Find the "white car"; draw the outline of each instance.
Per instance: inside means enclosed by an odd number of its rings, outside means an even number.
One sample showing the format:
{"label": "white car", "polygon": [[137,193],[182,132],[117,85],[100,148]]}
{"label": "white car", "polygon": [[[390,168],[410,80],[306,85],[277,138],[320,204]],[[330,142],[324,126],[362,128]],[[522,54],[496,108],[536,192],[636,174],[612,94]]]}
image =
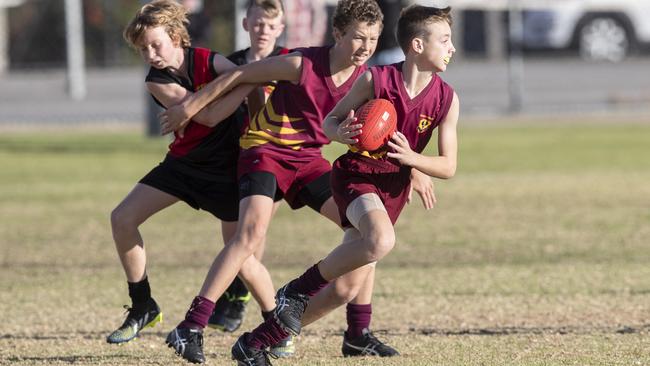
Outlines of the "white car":
{"label": "white car", "polygon": [[523,46],[527,49],[567,49],[576,48],[585,59],[596,60],[620,61],[638,47],[650,45],[650,0],[493,0],[489,1],[479,0],[449,0],[435,2],[439,5],[451,5],[455,11],[470,10],[485,10],[508,11],[510,6],[516,6],[523,10]]}
{"label": "white car", "polygon": [[650,43],[650,1],[644,0],[619,1],[591,0],[565,0],[563,1],[547,1],[524,9],[523,17],[524,29],[524,47],[531,49],[542,48],[562,49],[577,48],[581,56],[586,59],[595,60],[620,61],[632,51],[643,45]]}

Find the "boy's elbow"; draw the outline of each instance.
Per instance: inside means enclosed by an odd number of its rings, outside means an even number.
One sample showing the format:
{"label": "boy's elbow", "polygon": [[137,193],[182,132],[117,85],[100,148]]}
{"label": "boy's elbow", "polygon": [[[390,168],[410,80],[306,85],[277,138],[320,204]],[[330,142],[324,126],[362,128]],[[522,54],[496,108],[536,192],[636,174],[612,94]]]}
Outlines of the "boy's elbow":
{"label": "boy's elbow", "polygon": [[444,170],[442,173],[441,179],[450,179],[454,177],[456,172],[456,164],[449,164]]}

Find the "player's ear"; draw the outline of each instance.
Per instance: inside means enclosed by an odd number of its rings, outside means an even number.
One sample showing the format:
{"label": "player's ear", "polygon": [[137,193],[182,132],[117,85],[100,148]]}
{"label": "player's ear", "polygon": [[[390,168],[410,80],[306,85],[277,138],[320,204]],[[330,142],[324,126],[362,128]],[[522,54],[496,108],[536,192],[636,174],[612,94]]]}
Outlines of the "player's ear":
{"label": "player's ear", "polygon": [[332,33],[334,38],[335,42],[339,42],[342,38],[343,36],[343,32],[336,28],[334,28]]}
{"label": "player's ear", "polygon": [[422,38],[416,37],[412,39],[411,43],[411,47],[416,53],[421,54],[424,50],[424,42]]}
{"label": "player's ear", "polygon": [[247,32],[249,32],[247,20],[247,17],[244,17],[242,20],[242,25],[243,29]]}

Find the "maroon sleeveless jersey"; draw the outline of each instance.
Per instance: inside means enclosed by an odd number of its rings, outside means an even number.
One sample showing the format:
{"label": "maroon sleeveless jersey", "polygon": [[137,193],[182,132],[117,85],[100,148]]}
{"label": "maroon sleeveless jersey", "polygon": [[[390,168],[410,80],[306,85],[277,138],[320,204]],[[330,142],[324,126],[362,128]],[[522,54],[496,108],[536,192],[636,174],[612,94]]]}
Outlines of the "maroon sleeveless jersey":
{"label": "maroon sleeveless jersey", "polygon": [[[219,174],[227,172],[232,175],[234,174],[239,151],[238,140],[240,136],[240,129],[235,113],[214,127],[210,127],[191,121],[187,124],[183,139],[175,132],[175,138],[169,146],[168,156],[191,167]],[[193,92],[197,91],[210,81],[218,76],[213,66],[213,61],[216,53],[208,49],[202,48],[188,48],[185,55],[187,63],[189,79],[170,73],[167,69],[161,70],[152,67],[145,80],[149,82],[166,83],[176,83]],[[161,102],[155,101],[162,106]]]}
{"label": "maroon sleeveless jersey", "polygon": [[[346,209],[352,201],[363,194],[374,193],[380,197],[393,224],[395,223],[406,202],[410,180],[410,167],[402,166],[397,160],[387,158],[385,149],[371,154],[350,151],[337,159],[333,165],[331,181],[333,195],[338,207],[343,226],[350,226],[346,216]],[[406,91],[401,70],[403,63],[371,67],[375,98],[383,98],[389,100],[394,104],[397,114],[397,130],[405,135],[413,151],[421,153],[431,138],[432,132],[446,116],[453,98],[453,89],[435,74],[430,82],[415,98],[411,99]]]}
{"label": "maroon sleeveless jersey", "polygon": [[337,88],[332,80],[329,68],[329,56],[330,46],[322,47],[301,48],[293,50],[302,53],[302,68],[300,80],[298,84],[286,81],[280,81],[262,110],[254,116],[248,129],[240,140],[240,147],[245,150],[255,148],[259,153],[268,152],[296,158],[301,158],[320,155],[321,146],[330,142],[324,133],[322,127],[322,123],[325,117],[334,107],[339,100],[349,91],[357,77],[366,70],[366,65],[357,67],[348,80]]}
{"label": "maroon sleeveless jersey", "polygon": [[[375,98],[382,98],[391,101],[395,107],[397,114],[397,124],[396,129],[405,135],[412,150],[421,153],[429,142],[433,131],[446,116],[451,104],[454,92],[452,88],[435,73],[431,81],[418,95],[411,99],[406,90],[401,70],[403,62],[390,65],[375,66],[370,69],[373,77],[374,91]],[[352,155],[370,156],[376,160],[383,161],[388,170],[394,170],[400,164],[392,159],[386,159],[386,149],[371,154],[361,153]],[[390,168],[391,164],[395,168]]]}

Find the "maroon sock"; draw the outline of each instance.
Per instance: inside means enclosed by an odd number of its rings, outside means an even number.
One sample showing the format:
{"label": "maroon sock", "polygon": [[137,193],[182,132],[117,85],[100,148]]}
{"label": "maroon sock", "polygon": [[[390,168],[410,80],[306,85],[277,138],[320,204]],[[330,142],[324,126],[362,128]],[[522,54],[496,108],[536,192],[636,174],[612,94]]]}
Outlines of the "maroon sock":
{"label": "maroon sock", "polygon": [[329,282],[324,279],[321,274],[318,268],[318,264],[316,264],[310,268],[302,275],[298,278],[291,281],[290,285],[292,289],[302,294],[312,297],[328,284]]}
{"label": "maroon sock", "polygon": [[261,350],[278,343],[282,340],[289,336],[289,333],[283,330],[278,324],[274,317],[271,317],[265,321],[252,331],[247,340],[247,345],[253,348]]}
{"label": "maroon sock", "polygon": [[369,329],[371,320],[372,310],[372,304],[352,304],[348,303],[346,308],[346,312],[348,328],[346,332],[346,336],[351,339],[357,338],[363,334],[363,329]]}
{"label": "maroon sock", "polygon": [[214,309],[216,303],[202,296],[196,296],[194,299],[183,321],[179,323],[178,328],[183,328],[202,329],[206,327],[209,319]]}

